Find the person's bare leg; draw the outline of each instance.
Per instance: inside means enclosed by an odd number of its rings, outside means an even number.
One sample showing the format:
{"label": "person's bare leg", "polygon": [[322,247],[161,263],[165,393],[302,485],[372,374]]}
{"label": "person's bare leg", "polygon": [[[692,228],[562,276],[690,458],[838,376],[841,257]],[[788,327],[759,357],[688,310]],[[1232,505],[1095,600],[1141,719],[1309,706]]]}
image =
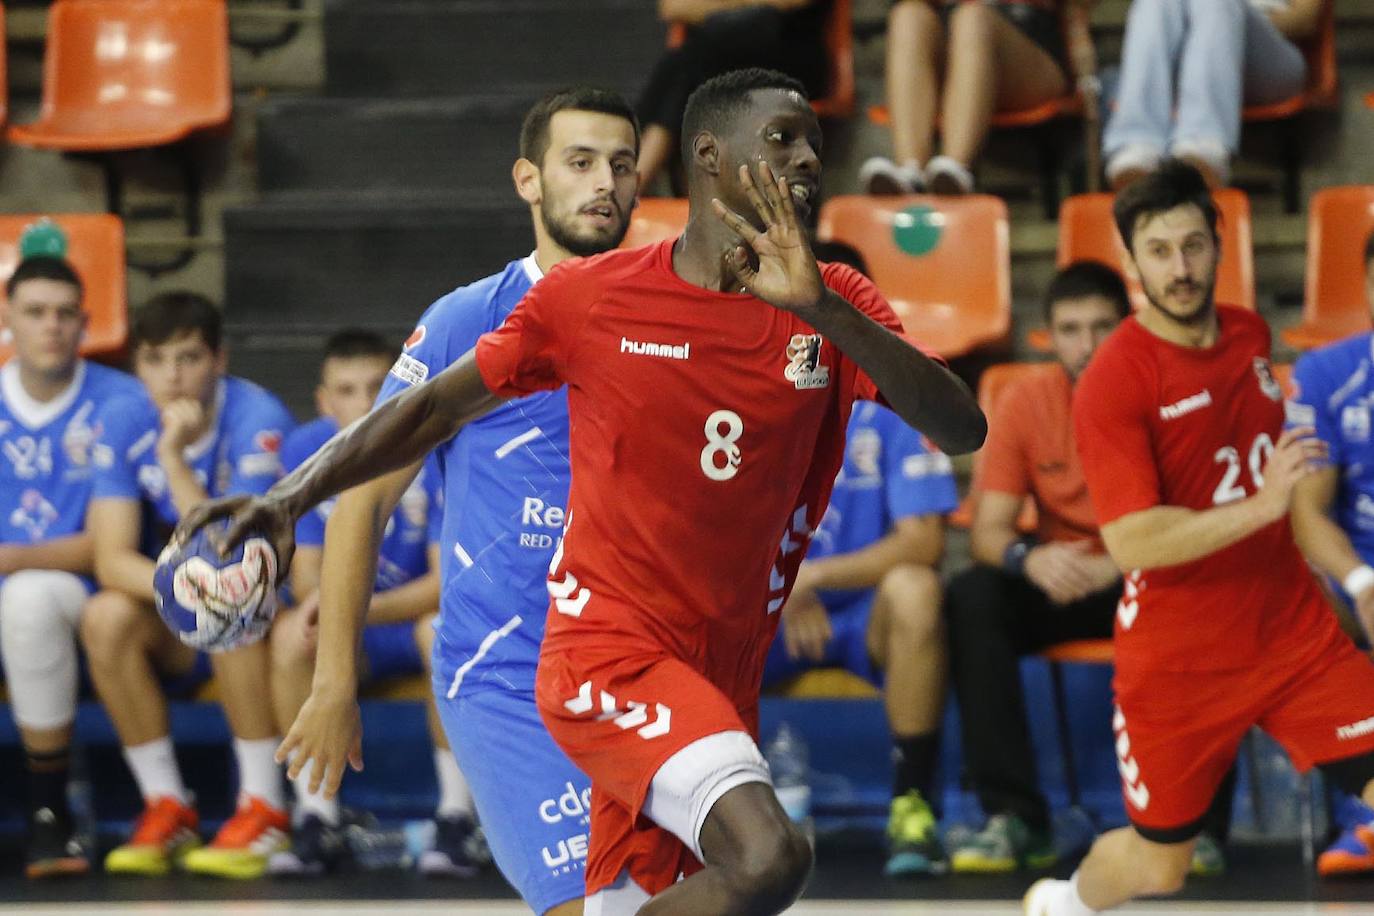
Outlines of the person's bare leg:
{"label": "person's bare leg", "polygon": [[1146,839],[1129,826],[1106,832],[1095,841],[1087,857],[1080,863],[1077,874],[1077,889],[1081,901],[1092,909],[1103,910],[1122,904],[1136,897],[1173,894],[1182,888],[1189,869],[1196,838],[1179,843],[1161,844]]}
{"label": "person's bare leg", "polygon": [[[436,615],[431,614],[417,621],[414,628],[414,635],[419,653],[423,662],[427,679],[432,678],[432,668],[431,659],[435,634],[433,625]],[[434,697],[432,691],[426,694],[426,718],[429,731],[435,748],[441,750],[446,750],[450,748],[447,737],[438,714]]]}
{"label": "person's bare leg", "polygon": [[638,170],[640,174],[640,188],[646,191],[650,190],[652,183],[672,159],[676,150],[677,140],[676,133],[658,124],[649,124],[644,127],[641,137]]}
{"label": "person's bare leg", "polygon": [[316,647],[304,636],[305,614],[294,607],[280,612],[274,622],[269,643],[271,679],[271,699],[277,733],[286,735],[310,693]]}
{"label": "person's bare leg", "polygon": [[895,737],[928,734],[938,728],[943,710],[947,675],[947,656],[941,604],[941,589],[938,575],[928,567],[905,565],[893,568],[877,587],[868,635],[869,655],[881,663],[885,674],[884,699],[889,725]]}
{"label": "person's bare leg", "polygon": [[956,160],[966,168],[971,167],[984,142],[993,114],[999,110],[1022,110],[1065,94],[1068,84],[1059,63],[990,6],[980,4],[960,4],[950,16],[948,56],[942,112],[943,154]]}
{"label": "person's bare leg", "polygon": [[922,0],[903,0],[893,7],[888,18],[885,77],[894,162],[900,165],[910,162],[925,163],[931,155],[944,42],[944,30],[934,6]]}
{"label": "person's bare leg", "polygon": [[195,660],[195,650],[181,644],[160,621],[151,607],[118,592],[104,591],[91,598],[82,617],[81,636],[95,688],[125,748],[139,745],[169,735],[167,702],[156,674],[156,667],[174,673],[189,671]]}
{"label": "person's bare leg", "polygon": [[654,896],[639,912],[640,916],[739,914],[772,914],[782,912],[800,895],[811,869],[813,854],[807,839],[781,808],[771,785],[751,781],[729,790],[714,804],[701,829],[700,843],[707,867]]}
{"label": "person's bare leg", "polygon": [[70,748],[73,730],[72,725],[68,725],[47,729],[31,728],[20,725],[19,730],[22,747],[27,754],[39,756],[64,752]]}
{"label": "person's bare leg", "polygon": [[211,654],[211,665],[220,687],[220,702],[226,714],[232,734],[241,740],[261,740],[276,737],[279,733],[276,725],[271,697],[271,666],[267,639],[227,652]]}

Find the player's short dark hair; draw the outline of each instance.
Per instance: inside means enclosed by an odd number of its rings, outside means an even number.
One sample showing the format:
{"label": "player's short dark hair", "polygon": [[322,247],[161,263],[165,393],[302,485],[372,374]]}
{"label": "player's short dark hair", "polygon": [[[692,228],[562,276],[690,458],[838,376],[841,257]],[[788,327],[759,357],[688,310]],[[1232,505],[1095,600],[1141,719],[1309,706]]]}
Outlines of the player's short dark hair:
{"label": "player's short dark hair", "polygon": [[636,156],[639,151],[640,125],[633,108],[621,95],[611,90],[587,86],[577,86],[556,90],[545,95],[530,108],[523,121],[519,141],[519,156],[541,167],[550,142],[550,123],[556,113],[569,110],[600,113],[622,118],[631,124],[634,134]]}
{"label": "player's short dark hair", "polygon": [[347,328],[334,333],[326,341],[323,352],[323,360],[365,357],[374,357],[390,360],[394,358],[397,351],[381,334],[371,330],[360,328]]}
{"label": "player's short dark hair", "polygon": [[130,349],[136,349],[141,345],[160,345],[191,331],[198,331],[206,345],[214,352],[220,351],[222,336],[222,320],[220,311],[206,296],[190,291],[169,291],[154,296],[132,313],[130,324]]}
{"label": "player's short dark hair", "polygon": [[1156,215],[1189,204],[1198,207],[1211,230],[1214,241],[1218,238],[1218,211],[1204,177],[1196,167],[1182,160],[1171,158],[1165,160],[1153,171],[1133,182],[1117,193],[1113,205],[1113,217],[1126,249],[1131,252],[1134,233],[1140,217]]}
{"label": "player's short dark hair", "polygon": [[66,283],[75,287],[80,295],[84,290],[83,284],[78,274],[69,262],[62,258],[41,255],[27,257],[18,264],[15,270],[5,284],[6,297],[12,297],[19,286],[28,280],[41,279]]}
{"label": "player's short dark hair", "polygon": [[1071,263],[1059,271],[1049,285],[1043,300],[1043,309],[1046,322],[1050,321],[1054,306],[1059,302],[1097,296],[1104,298],[1111,302],[1119,318],[1126,318],[1131,314],[1132,308],[1126,286],[1119,272],[1106,264],[1097,260],[1083,259]]}
{"label": "player's short dark hair", "polygon": [[807,91],[801,82],[779,71],[756,67],[730,71],[706,80],[692,92],[685,107],[681,129],[681,154],[683,163],[691,162],[693,138],[703,130],[719,135],[727,131],[733,120],[747,107],[750,94],[755,91],[772,89],[798,93],[804,99],[808,98]]}

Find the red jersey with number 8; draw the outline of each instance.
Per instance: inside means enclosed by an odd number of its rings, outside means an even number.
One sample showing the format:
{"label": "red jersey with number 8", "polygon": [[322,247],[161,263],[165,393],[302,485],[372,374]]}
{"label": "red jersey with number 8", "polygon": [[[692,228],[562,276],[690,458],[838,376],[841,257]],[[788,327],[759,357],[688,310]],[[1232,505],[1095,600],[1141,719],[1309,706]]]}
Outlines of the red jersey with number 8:
{"label": "red jersey with number 8", "polygon": [[[568,385],[572,480],[564,538],[551,570],[552,605],[544,639],[545,652],[571,649],[592,630],[647,639],[713,675],[735,667],[740,684],[716,682],[730,694],[757,695],[756,645],[766,651],[787,586],[822,515],[842,460],[846,425],[853,399],[878,397],[873,383],[830,342],[795,316],[750,295],[706,290],[687,283],[672,270],[672,242],[562,263],[528,293],[501,327],[479,339],[476,355],[483,381],[496,394],[511,397]],[[878,322],[900,333],[898,318],[869,281],[846,265],[824,264],[823,282]],[[721,657],[705,665],[707,654],[751,656],[733,664]]]}
{"label": "red jersey with number 8", "polygon": [[[1263,486],[1263,471],[1283,426],[1283,393],[1270,368],[1271,335],[1264,320],[1250,310],[1218,305],[1219,336],[1211,348],[1186,348],[1158,338],[1130,317],[1105,341],[1076,385],[1073,408],[1076,440],[1099,525],[1106,525],[1130,513],[1163,505],[1203,511],[1252,496]],[[1227,548],[1183,565],[1128,572],[1116,624],[1117,669],[1126,678],[1135,670],[1220,670],[1247,667],[1278,644],[1331,625],[1330,614],[1294,541],[1286,516]]]}

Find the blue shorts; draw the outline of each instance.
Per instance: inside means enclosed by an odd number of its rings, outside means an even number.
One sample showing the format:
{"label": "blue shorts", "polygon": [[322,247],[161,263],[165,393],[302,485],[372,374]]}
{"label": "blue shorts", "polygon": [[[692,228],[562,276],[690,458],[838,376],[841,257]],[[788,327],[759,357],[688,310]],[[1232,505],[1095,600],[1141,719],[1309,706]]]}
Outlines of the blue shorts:
{"label": "blue shorts", "polygon": [[786,652],[781,624],[766,661],[762,684],[767,688],[806,671],[817,668],[840,667],[864,678],[877,686],[881,686],[881,673],[870,657],[867,646],[867,633],[872,611],[874,591],[868,590],[857,593],[840,596],[822,593],[821,599],[829,614],[833,635],[821,661],[789,658]]}
{"label": "blue shorts", "polygon": [[434,685],[437,708],[455,757],[469,784],[493,858],[507,880],[535,912],[542,913],[562,903],[584,897],[591,781],[576,768],[550,738],[537,710],[533,692],[476,687],[451,699],[446,698],[456,666],[434,653]]}
{"label": "blue shorts", "polygon": [[413,622],[404,621],[395,623],[369,625],[363,629],[362,646],[365,663],[365,679],[371,681],[406,675],[421,674],[425,670],[422,657],[415,639]]}

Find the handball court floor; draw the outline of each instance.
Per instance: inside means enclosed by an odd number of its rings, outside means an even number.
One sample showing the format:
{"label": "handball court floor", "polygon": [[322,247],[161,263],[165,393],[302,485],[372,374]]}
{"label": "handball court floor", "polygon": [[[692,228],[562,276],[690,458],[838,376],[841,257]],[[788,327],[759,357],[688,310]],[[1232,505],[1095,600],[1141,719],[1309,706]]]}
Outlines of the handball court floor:
{"label": "handball court floor", "polygon": [[[21,874],[22,851],[13,839],[0,843],[0,914],[178,914],[243,914],[247,916],[314,916],[320,914],[442,913],[505,916],[527,913],[496,872],[486,872],[471,881],[436,881],[401,872],[377,872],[301,880],[266,879],[235,882],[176,875],[163,879],[114,879],[99,875],[37,883],[25,881]],[[963,876],[900,882],[880,877],[881,851],[874,843],[850,842],[838,846],[823,842],[818,852],[818,866],[804,899],[789,912],[801,916],[872,914],[876,916],[1018,916],[1020,896],[1031,880],[1026,876]],[[1246,913],[1261,916],[1374,916],[1374,878],[1316,882],[1308,878],[1296,846],[1234,845],[1230,851],[1230,869],[1224,877],[1192,881],[1182,899],[1135,904],[1122,911],[1137,916],[1239,916]],[[1066,876],[1073,868],[1067,863],[1055,871]]]}

